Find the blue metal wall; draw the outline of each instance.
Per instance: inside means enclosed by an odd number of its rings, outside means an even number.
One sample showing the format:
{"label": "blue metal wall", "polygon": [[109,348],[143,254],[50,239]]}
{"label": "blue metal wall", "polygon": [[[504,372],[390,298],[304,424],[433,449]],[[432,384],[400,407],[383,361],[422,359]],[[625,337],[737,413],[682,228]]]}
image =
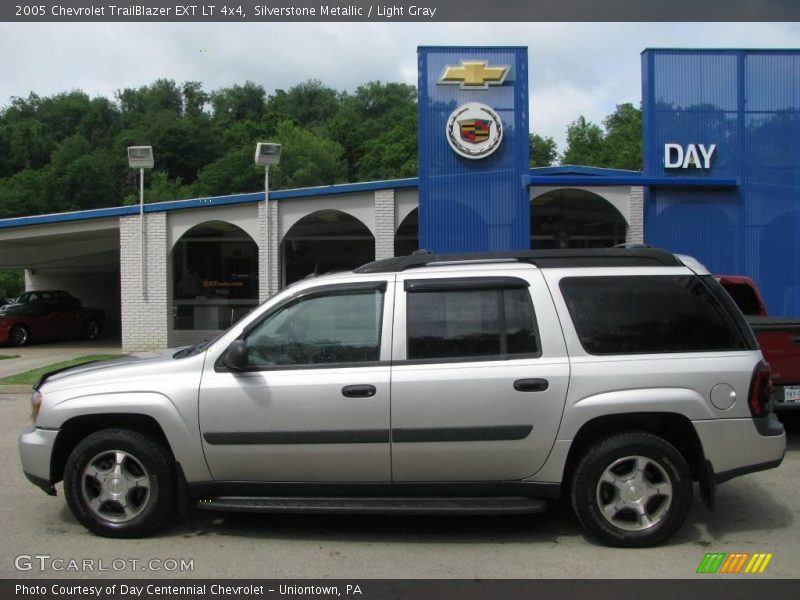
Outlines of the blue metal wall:
{"label": "blue metal wall", "polygon": [[[529,160],[528,125],[527,49],[514,47],[492,48],[468,47],[420,47],[418,51],[419,95],[419,221],[420,247],[436,252],[455,252],[528,249],[530,244],[530,205],[526,181]],[[493,108],[502,119],[504,130],[502,145],[490,156],[476,160],[461,157],[452,150],[447,141],[446,128],[448,118],[455,108],[467,102],[480,102]],[[464,60],[486,60],[490,65],[507,65],[511,67],[503,85],[477,90],[465,90],[456,85],[443,85],[438,83],[446,66],[458,66]]]}
{"label": "blue metal wall", "polygon": [[[652,188],[647,192],[645,210],[645,240],[653,245],[698,257],[713,273],[750,275],[757,281],[771,314],[800,316],[800,51],[700,50],[648,50],[643,53],[644,168],[646,176],[693,177],[738,177],[740,186],[730,190]],[[718,144],[710,170],[664,168],[664,144]]]}

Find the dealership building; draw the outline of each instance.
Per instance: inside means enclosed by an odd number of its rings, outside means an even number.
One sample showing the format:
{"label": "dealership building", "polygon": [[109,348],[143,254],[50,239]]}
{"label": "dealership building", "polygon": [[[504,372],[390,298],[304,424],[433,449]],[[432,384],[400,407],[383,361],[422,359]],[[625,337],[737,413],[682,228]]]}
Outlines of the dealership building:
{"label": "dealership building", "polygon": [[138,205],[0,220],[0,268],[24,268],[26,289],[65,289],[88,305],[104,308],[110,322],[119,322],[124,350],[133,351],[182,345],[214,335],[286,285],[314,273],[353,268],[368,261],[407,253],[422,248],[441,253],[546,248],[608,247],[623,243],[643,243],[695,256],[715,273],[749,275],[760,285],[770,314],[800,316],[800,50],[645,50],[642,54],[643,172],[573,166],[529,169],[528,51],[519,47],[420,47],[419,52],[419,174],[417,178],[276,191],[254,193],[146,204],[142,220]]}

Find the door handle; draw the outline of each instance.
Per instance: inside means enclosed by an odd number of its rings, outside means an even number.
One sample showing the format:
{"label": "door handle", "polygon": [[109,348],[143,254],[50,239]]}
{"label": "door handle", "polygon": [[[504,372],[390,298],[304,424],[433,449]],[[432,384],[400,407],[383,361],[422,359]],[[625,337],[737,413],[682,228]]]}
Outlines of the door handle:
{"label": "door handle", "polygon": [[343,387],[341,391],[343,396],[354,398],[365,398],[374,396],[376,393],[376,387],[372,385],[367,384],[365,385],[350,385]]}
{"label": "door handle", "polygon": [[531,378],[529,379],[520,379],[515,381],[513,385],[516,391],[525,392],[538,392],[547,390],[549,386],[549,380],[537,378]]}

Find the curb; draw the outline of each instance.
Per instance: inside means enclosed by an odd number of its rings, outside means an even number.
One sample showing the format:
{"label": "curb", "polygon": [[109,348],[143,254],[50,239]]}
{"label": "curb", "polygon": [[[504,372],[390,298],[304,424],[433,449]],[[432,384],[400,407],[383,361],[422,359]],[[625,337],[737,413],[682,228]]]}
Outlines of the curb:
{"label": "curb", "polygon": [[32,391],[32,385],[15,385],[7,384],[5,385],[0,385],[0,394],[30,394]]}

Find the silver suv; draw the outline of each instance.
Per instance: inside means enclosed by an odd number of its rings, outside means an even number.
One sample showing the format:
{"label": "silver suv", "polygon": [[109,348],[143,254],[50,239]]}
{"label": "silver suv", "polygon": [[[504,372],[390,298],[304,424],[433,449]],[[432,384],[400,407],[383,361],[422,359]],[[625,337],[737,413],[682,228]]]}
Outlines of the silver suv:
{"label": "silver suv", "polygon": [[104,536],[131,537],[149,534],[192,505],[206,510],[259,512],[538,513],[552,500],[568,497],[584,530],[608,545],[635,547],[658,544],[680,528],[690,508],[695,480],[706,503],[713,507],[715,485],[738,475],[779,466],[785,451],[784,429],[770,411],[770,372],[743,317],[727,294],[697,261],[653,248],[570,251],[543,251],[457,256],[415,255],[374,262],[353,271],[305,280],[284,290],[214,340],[180,350],[95,363],[45,375],[33,393],[33,424],[20,437],[21,461],[28,479],[52,495],[61,479],[70,509],[89,530]]}

